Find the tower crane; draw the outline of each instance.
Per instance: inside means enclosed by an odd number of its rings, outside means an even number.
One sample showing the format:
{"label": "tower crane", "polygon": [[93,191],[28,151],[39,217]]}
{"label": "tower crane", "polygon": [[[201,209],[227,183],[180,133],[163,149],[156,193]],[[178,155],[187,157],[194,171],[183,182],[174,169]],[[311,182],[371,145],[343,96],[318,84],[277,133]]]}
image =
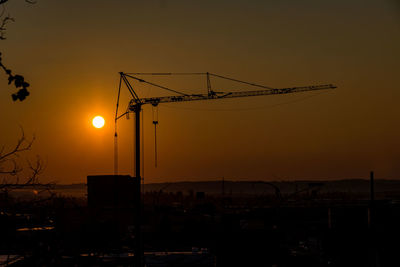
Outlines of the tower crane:
{"label": "tower crane", "polygon": [[[298,87],[282,88],[273,88],[253,83],[243,81],[208,72],[204,73],[129,73],[119,72],[120,76],[118,96],[115,118],[115,122],[123,116],[132,112],[135,114],[135,173],[135,177],[141,181],[141,171],[140,120],[140,116],[143,105],[150,104],[155,107],[162,103],[184,102],[206,100],[217,100],[233,98],[272,95],[286,94],[320,90],[331,89],[337,88],[335,85],[329,84]],[[207,94],[188,94],[174,90],[170,88],[153,83],[136,76],[148,75],[202,75],[206,76],[207,88]],[[263,90],[227,92],[216,91],[212,90],[210,77],[220,78],[260,88]],[[141,98],[138,96],[129,80],[130,79],[140,83],[144,83],[168,91],[175,93],[177,95],[168,96]],[[132,97],[130,101],[126,112],[121,115],[118,115],[119,100],[122,82],[126,85]],[[140,259],[142,254],[140,236],[140,218],[137,219],[136,235],[137,266],[140,266]],[[117,174],[117,164],[118,159],[116,157],[115,162],[115,174]],[[139,204],[140,202],[140,188],[139,190]],[[156,127],[157,123],[153,122]],[[141,214],[137,214],[139,218]],[[114,136],[117,137],[117,132]]]}
{"label": "tower crane", "polygon": [[[161,103],[184,102],[206,100],[217,100],[233,98],[272,95],[286,94],[320,90],[331,89],[337,88],[331,84],[284,88],[274,88],[243,81],[207,72],[205,73],[126,73],[120,72],[120,78],[119,87],[117,108],[115,116],[115,121],[126,114],[133,112],[135,115],[135,176],[139,179],[141,175],[140,142],[140,115],[143,105],[150,104],[155,107],[156,107]],[[133,75],[205,75],[207,80],[207,94],[188,94],[171,89],[145,80]],[[210,79],[211,76],[257,87],[264,89],[262,90],[227,92],[212,91]],[[178,94],[171,96],[151,97],[147,98],[139,98],[129,80],[130,79],[142,83],[144,83]],[[126,85],[132,97],[130,101],[126,112],[121,115],[118,115],[118,110],[121,85],[122,81]]]}

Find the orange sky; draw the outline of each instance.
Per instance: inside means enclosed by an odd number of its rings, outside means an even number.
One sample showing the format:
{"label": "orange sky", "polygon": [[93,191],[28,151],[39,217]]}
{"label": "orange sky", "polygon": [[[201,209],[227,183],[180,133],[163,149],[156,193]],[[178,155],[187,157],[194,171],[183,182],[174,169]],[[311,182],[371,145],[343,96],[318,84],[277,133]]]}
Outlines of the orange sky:
{"label": "orange sky", "polygon": [[[166,104],[159,107],[158,149],[158,169],[154,168],[154,137],[150,107],[144,107],[145,165],[145,182],[159,182],[177,180],[210,180],[222,178],[236,180],[269,180],[367,178],[370,170],[375,170],[377,178],[400,179],[400,132],[399,119],[400,6],[395,0],[379,1],[246,1],[242,0],[198,1],[140,1],[112,0],[60,1],[40,0],[35,6],[14,0],[7,5],[7,11],[17,20],[8,27],[7,40],[0,42],[4,64],[25,78],[30,84],[31,95],[24,102],[13,103],[10,96],[15,90],[8,86],[5,74],[0,75],[0,107],[1,143],[11,148],[19,134],[19,125],[23,126],[27,135],[36,135],[34,149],[25,156],[32,157],[38,154],[48,161],[43,180],[63,183],[84,182],[88,174],[111,174],[113,170],[113,118],[115,110],[119,72],[211,72],[276,87],[285,87],[332,83],[339,88],[321,93],[308,93],[191,103]],[[119,124],[120,173],[133,173],[133,120],[122,119]],[[153,79],[179,89],[206,93],[205,81],[185,79],[167,80]],[[90,121],[96,115],[105,116],[106,124],[102,130],[92,128]],[[140,96],[156,96],[162,92],[137,85],[136,90]],[[129,100],[125,90],[120,109],[125,109]],[[239,88],[230,83],[220,84],[226,90]]]}

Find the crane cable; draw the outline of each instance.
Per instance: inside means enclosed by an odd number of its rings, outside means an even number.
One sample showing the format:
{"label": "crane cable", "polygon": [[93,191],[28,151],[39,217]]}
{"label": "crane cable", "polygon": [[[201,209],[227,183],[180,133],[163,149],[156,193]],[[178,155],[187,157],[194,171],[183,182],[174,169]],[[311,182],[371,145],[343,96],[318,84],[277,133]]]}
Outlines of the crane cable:
{"label": "crane cable", "polygon": [[142,75],[159,76],[177,75],[204,75],[207,73],[201,72],[165,72],[153,73],[145,72],[141,72],[139,73],[126,73],[124,74],[131,75]]}
{"label": "crane cable", "polygon": [[120,77],[117,100],[115,118],[115,124],[114,143],[114,175],[118,175],[118,140],[117,127],[118,113],[119,104],[121,87],[122,79],[122,77]]}
{"label": "crane cable", "polygon": [[178,90],[171,89],[167,87],[157,84],[147,81],[144,80],[127,74],[124,75],[126,76],[136,80],[140,82],[146,83],[152,86],[157,87],[163,89],[167,91],[173,92],[184,96],[190,96],[187,94],[182,92],[176,91]]}
{"label": "crane cable", "polygon": [[232,81],[245,84],[256,87],[273,90],[274,88],[267,86],[254,83],[240,80],[233,78],[228,77],[213,73],[206,72],[204,73],[198,72],[200,73],[173,73],[169,72],[167,73],[124,73],[129,77],[138,80],[138,81],[147,83],[153,86],[159,87],[159,88],[174,92],[183,95],[187,95],[187,94],[173,90],[173,89],[168,88],[152,83],[146,81],[142,79],[132,76],[130,75],[140,75],[155,76],[182,75],[203,75],[216,77],[218,78]]}
{"label": "crane cable", "polygon": [[142,167],[141,166],[142,174],[142,180],[141,178],[142,185],[141,183],[142,189],[141,188],[142,196],[142,204],[144,200],[144,174],[145,176],[144,167],[144,110],[142,110],[141,115],[142,115],[141,122],[141,131],[142,139],[141,137],[142,145],[141,143],[142,149],[141,148],[142,154],[142,158],[143,160],[141,161]]}
{"label": "crane cable", "polygon": [[271,87],[270,87],[253,83],[239,80],[237,79],[231,78],[224,76],[211,73],[209,73],[209,75],[223,79],[229,80],[232,81],[249,85],[266,89],[272,89],[270,90],[276,89]]}
{"label": "crane cable", "polygon": [[118,143],[117,126],[117,120],[115,120],[115,126],[114,143],[114,174],[115,176],[118,175]]}
{"label": "crane cable", "polygon": [[157,134],[158,116],[158,105],[153,105],[152,107],[152,111],[153,119],[154,129],[155,153],[155,168],[157,168],[157,159],[158,161],[157,152]]}

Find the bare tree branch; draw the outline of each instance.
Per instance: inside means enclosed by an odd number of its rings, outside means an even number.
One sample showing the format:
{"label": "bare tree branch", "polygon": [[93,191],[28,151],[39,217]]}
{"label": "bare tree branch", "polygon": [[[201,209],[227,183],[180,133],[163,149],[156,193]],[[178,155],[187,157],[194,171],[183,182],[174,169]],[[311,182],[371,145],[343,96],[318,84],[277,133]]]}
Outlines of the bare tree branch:
{"label": "bare tree branch", "polygon": [[13,75],[11,70],[7,68],[3,65],[2,61],[1,52],[0,55],[0,66],[5,72],[7,76],[8,74],[8,84],[14,83],[14,84],[17,89],[20,88],[17,93],[12,94],[12,98],[14,101],[18,100],[23,101],[26,97],[30,95],[29,91],[26,89],[29,87],[29,83],[25,82],[24,77],[20,75]]}
{"label": "bare tree branch", "polygon": [[9,16],[5,16],[2,20],[0,26],[0,40],[4,40],[6,39],[5,37],[6,25],[10,22],[14,22],[15,20],[11,17],[8,15]]}
{"label": "bare tree branch", "polygon": [[[14,159],[10,160],[8,160],[12,162],[13,166],[11,169],[4,171],[1,169],[0,170],[0,174],[7,174],[12,176],[16,176],[17,174],[18,173],[22,171],[22,168],[18,166],[15,160]],[[2,161],[1,163],[0,161],[0,164],[4,163],[6,161]]]}
{"label": "bare tree branch", "polygon": [[18,155],[18,153],[25,151],[30,150],[35,139],[34,135],[31,140],[26,140],[24,132],[21,126],[21,136],[17,142],[17,143],[14,148],[10,151],[4,154],[0,153],[0,163],[2,160],[6,160],[12,156],[14,156]]}
{"label": "bare tree branch", "polygon": [[[5,72],[8,76],[8,80],[9,80],[8,84],[14,83],[15,87],[18,89],[17,93],[12,94],[12,98],[14,101],[18,100],[23,101],[30,94],[27,88],[29,87],[29,83],[25,82],[23,75],[13,75],[10,69],[5,67],[2,62],[1,53],[0,54],[0,66]],[[0,5],[3,9],[0,15],[0,40],[5,40],[6,26],[9,22],[13,22],[14,20],[10,15],[4,16],[5,12],[5,4],[10,0],[0,0]],[[35,4],[37,1],[29,0],[24,1],[30,4]]]}
{"label": "bare tree branch", "polygon": [[[27,159],[26,162],[28,172],[22,173],[23,168],[18,165],[18,159],[23,152],[30,150],[35,139],[34,135],[31,140],[26,138],[23,128],[21,126],[21,135],[14,146],[6,152],[7,149],[3,146],[0,150],[0,176],[2,180],[0,183],[0,191],[7,196],[10,191],[22,189],[30,189],[34,190],[36,196],[47,192],[50,197],[48,199],[54,198],[55,194],[52,190],[55,186],[55,182],[45,183],[40,183],[40,177],[46,167],[46,162],[38,155],[34,161]],[[43,199],[43,195],[41,195],[41,202]]]}
{"label": "bare tree branch", "polygon": [[[10,22],[14,22],[15,20],[9,15],[7,15],[1,20],[0,25],[0,40],[5,40],[6,24]],[[2,6],[2,10],[3,9],[0,15],[0,18],[2,18],[6,10],[5,5],[9,0],[0,0],[0,6]],[[36,1],[28,0],[26,0],[24,1],[30,4],[36,4]]]}
{"label": "bare tree branch", "polygon": [[[35,139],[33,136],[31,140],[26,140],[26,138],[23,130],[21,126],[21,136],[18,140],[16,145],[8,152],[4,153],[4,145],[0,152],[0,174],[4,175],[8,175],[15,176],[24,169],[17,164],[16,160],[19,156],[19,154],[25,151],[30,150]],[[36,166],[37,171],[41,171],[40,167],[39,161]],[[37,172],[36,176],[39,174]],[[30,166],[33,168],[35,167]]]}
{"label": "bare tree branch", "polygon": [[28,164],[31,171],[32,172],[31,175],[27,180],[25,184],[34,184],[38,183],[38,176],[44,172],[45,166],[43,160],[38,156],[37,155],[36,161],[34,165],[28,160]]}
{"label": "bare tree branch", "polygon": [[[25,0],[25,2],[32,4],[36,4],[38,2],[30,0]],[[0,0],[0,5],[4,4],[10,0]]]}

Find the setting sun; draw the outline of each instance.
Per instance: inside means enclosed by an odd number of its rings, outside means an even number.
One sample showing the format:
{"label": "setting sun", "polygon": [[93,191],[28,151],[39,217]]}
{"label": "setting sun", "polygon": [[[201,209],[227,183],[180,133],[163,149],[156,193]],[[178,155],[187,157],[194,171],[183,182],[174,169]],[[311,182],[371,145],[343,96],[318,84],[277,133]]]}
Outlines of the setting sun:
{"label": "setting sun", "polygon": [[95,128],[102,128],[104,126],[105,122],[104,118],[100,116],[97,116],[93,118],[92,123]]}

